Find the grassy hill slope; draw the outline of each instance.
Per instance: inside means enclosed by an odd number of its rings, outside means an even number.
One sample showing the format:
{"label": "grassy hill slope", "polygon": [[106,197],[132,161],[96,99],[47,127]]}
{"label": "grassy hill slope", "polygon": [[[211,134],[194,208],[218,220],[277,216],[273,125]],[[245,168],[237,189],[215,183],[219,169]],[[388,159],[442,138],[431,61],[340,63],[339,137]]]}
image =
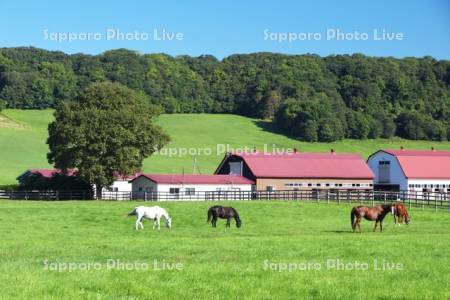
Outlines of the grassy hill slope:
{"label": "grassy hill slope", "polygon": [[[143,171],[147,172],[170,173],[180,173],[184,167],[186,173],[192,173],[194,156],[197,155],[197,165],[203,174],[212,173],[223,158],[225,147],[250,149],[255,145],[258,149],[263,150],[265,145],[270,150],[274,148],[280,149],[297,148],[301,151],[328,151],[332,148],[339,152],[356,152],[366,157],[380,148],[398,148],[401,144],[407,148],[425,149],[434,146],[440,149],[450,149],[450,142],[411,141],[399,139],[383,140],[344,140],[333,143],[304,143],[273,132],[270,128],[270,123],[255,119],[234,115],[188,114],[160,115],[158,122],[170,135],[172,139],[171,143],[160,153],[144,161]],[[25,170],[31,168],[43,168],[52,167],[47,163],[46,155],[48,148],[46,144],[47,132],[47,125],[52,119],[52,110],[4,110],[0,116],[0,185],[16,183],[15,178]],[[169,151],[177,153],[169,156]],[[189,152],[185,155],[182,151]]]}

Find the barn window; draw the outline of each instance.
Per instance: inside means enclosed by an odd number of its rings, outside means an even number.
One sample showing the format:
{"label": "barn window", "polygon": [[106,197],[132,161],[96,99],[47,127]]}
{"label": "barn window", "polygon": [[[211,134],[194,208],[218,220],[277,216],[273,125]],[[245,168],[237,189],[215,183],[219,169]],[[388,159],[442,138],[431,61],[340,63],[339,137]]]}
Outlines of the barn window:
{"label": "barn window", "polygon": [[230,162],[229,165],[230,170],[230,174],[240,175],[241,176],[243,175],[242,168],[242,162]]}
{"label": "barn window", "polygon": [[170,194],[179,194],[180,190],[179,188],[170,188],[169,191]]}
{"label": "barn window", "polygon": [[390,181],[390,161],[379,161],[378,172],[379,170],[379,182],[382,183],[389,183]]}
{"label": "barn window", "polygon": [[275,191],[275,190],[274,186],[266,186],[266,191],[271,192]]}
{"label": "barn window", "polygon": [[195,188],[185,188],[185,194],[188,195],[195,195]]}

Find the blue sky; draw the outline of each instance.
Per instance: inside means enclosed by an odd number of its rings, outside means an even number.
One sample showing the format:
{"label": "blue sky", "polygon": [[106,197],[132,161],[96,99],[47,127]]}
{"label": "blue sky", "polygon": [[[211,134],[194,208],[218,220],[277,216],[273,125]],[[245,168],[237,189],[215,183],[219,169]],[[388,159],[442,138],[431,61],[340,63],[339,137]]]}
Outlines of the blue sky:
{"label": "blue sky", "polygon": [[[294,54],[315,53],[320,55],[362,53],[373,56],[418,57],[429,55],[441,59],[450,59],[450,1],[439,0],[419,1],[349,1],[280,1],[207,1],[203,0],[157,1],[28,1],[2,1],[0,3],[0,47],[30,46],[73,53],[97,54],[110,49],[127,48],[146,53],[164,52],[173,55],[187,54],[192,55],[211,54],[220,58],[236,53],[247,53],[265,51]],[[122,40],[116,35],[107,40],[107,29],[117,29],[123,33],[133,33],[137,31],[141,40]],[[374,40],[373,29],[403,35],[403,40]],[[69,41],[65,40],[54,40],[58,33],[61,39],[65,33],[72,33],[77,39],[88,33],[97,34],[97,39]],[[304,36],[309,33],[316,35],[316,39],[306,40],[280,41],[279,37],[288,33]],[[182,40],[154,40],[160,37],[163,30],[169,33],[179,33],[183,35]],[[338,31],[348,34],[342,41],[327,35],[327,29],[330,33]],[[358,40],[355,32],[368,34]],[[47,40],[44,32],[47,28]],[[153,34],[156,28],[158,35]]]}

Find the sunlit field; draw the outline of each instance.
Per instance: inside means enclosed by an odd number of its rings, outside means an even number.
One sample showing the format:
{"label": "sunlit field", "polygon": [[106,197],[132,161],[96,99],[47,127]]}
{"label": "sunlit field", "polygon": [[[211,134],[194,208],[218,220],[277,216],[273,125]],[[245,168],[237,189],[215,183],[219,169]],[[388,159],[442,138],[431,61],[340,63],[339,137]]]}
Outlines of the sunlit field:
{"label": "sunlit field", "polygon": [[152,221],[144,221],[145,230],[139,231],[134,230],[135,218],[124,216],[141,202],[45,202],[0,200],[0,287],[3,299],[231,299],[239,298],[276,299],[284,298],[299,299],[317,298],[330,299],[444,299],[450,297],[449,277],[450,213],[444,210],[436,212],[428,209],[412,208],[412,224],[395,227],[391,214],[386,217],[383,232],[372,232],[373,222],[362,222],[362,233],[351,233],[350,216],[351,204],[340,204],[284,202],[225,202],[220,204],[234,206],[239,212],[244,225],[238,230],[233,221],[231,228],[225,228],[225,220],[220,220],[216,229],[206,223],[206,208],[217,203],[205,202],[177,203],[157,203],[168,210],[173,219],[173,229],[152,230]]}

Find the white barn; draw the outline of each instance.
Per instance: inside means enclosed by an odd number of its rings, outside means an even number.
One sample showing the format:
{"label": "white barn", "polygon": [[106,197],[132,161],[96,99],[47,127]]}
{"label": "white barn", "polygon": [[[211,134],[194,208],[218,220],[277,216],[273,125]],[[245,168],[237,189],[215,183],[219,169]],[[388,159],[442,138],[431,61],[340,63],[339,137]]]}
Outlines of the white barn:
{"label": "white barn", "polygon": [[369,156],[367,163],[372,170],[375,176],[374,182],[376,189],[392,191],[406,191],[420,197],[425,193],[446,193],[450,192],[450,151],[426,150],[402,150],[380,150]]}
{"label": "white barn", "polygon": [[[140,175],[142,173],[137,173],[135,174],[126,176],[118,174],[115,174],[115,179],[111,186],[105,187],[102,188],[102,198],[104,199],[127,200],[129,201],[132,190],[132,185],[130,181]],[[93,189],[95,193],[95,185],[93,185]]]}
{"label": "white barn", "polygon": [[141,174],[130,181],[132,186],[133,197],[138,198],[144,198],[150,200],[174,200],[178,199],[191,200],[214,200],[215,197],[225,198],[232,193],[247,192],[251,191],[255,181],[236,175],[189,175],[155,174]]}

